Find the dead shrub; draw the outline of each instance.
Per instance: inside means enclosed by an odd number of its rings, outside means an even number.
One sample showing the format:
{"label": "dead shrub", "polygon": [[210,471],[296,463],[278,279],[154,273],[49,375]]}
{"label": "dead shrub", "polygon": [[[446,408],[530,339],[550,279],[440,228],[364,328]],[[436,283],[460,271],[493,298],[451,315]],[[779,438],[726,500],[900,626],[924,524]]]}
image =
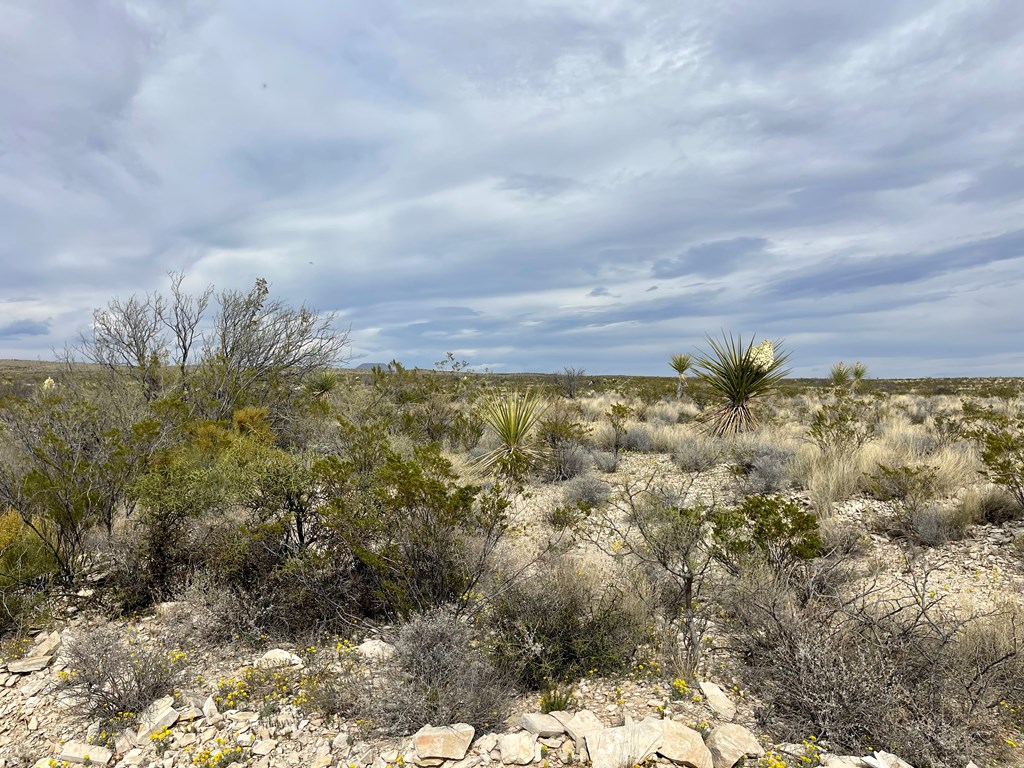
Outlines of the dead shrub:
{"label": "dead shrub", "polygon": [[374,697],[370,716],[379,729],[394,733],[408,733],[427,723],[467,722],[481,732],[493,730],[507,715],[514,688],[509,676],[491,661],[487,648],[475,630],[464,620],[448,609],[438,609],[414,617],[400,628],[396,642],[396,653],[386,669],[383,695]]}
{"label": "dead shrub", "polygon": [[1018,609],[962,616],[944,606],[941,592],[932,588],[927,568],[915,566],[898,590],[866,582],[855,588],[820,590],[807,580],[808,570],[771,574],[748,574],[734,585],[729,601],[735,613],[735,638],[746,664],[746,682],[765,704],[760,717],[782,737],[794,741],[809,733],[819,734],[838,752],[863,753],[873,748],[890,750],[920,768],[932,768],[994,757],[991,745],[1000,743],[1000,701],[1017,708],[1024,700],[1024,619]]}
{"label": "dead shrub", "polygon": [[89,717],[107,722],[134,722],[138,715],[156,699],[172,693],[184,672],[186,655],[164,640],[147,641],[138,636],[123,638],[114,627],[89,629],[87,634],[69,643],[66,653],[66,667],[60,675],[61,685],[73,701],[80,705]]}

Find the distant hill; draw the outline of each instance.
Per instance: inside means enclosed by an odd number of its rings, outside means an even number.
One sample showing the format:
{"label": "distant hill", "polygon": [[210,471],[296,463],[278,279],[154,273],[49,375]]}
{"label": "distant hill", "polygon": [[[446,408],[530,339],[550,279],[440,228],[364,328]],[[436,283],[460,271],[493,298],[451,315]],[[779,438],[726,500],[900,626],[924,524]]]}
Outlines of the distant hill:
{"label": "distant hill", "polygon": [[379,368],[386,369],[388,364],[386,363],[362,363],[355,368],[355,370],[371,370],[374,368]]}

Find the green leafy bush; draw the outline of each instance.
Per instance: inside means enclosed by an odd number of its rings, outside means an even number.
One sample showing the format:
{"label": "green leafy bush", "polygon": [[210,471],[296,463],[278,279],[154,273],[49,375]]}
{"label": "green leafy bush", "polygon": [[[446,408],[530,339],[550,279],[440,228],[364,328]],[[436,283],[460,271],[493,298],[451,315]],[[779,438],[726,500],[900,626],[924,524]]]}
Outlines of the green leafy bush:
{"label": "green leafy bush", "polygon": [[815,557],[821,553],[821,541],[817,515],[794,502],[775,496],[749,495],[738,506],[720,513],[715,522],[715,535],[720,544],[719,556],[728,562],[756,555],[777,567],[783,567],[798,561]]}
{"label": "green leafy bush", "polygon": [[863,401],[848,395],[840,394],[824,404],[814,413],[808,437],[817,445],[823,457],[834,460],[844,460],[854,455],[858,450],[875,437],[876,429],[873,421],[869,418]]}
{"label": "green leafy bush", "polygon": [[984,409],[966,403],[964,410],[967,435],[979,441],[981,448],[980,457],[984,467],[983,472],[991,482],[1008,489],[1020,507],[1024,507],[1024,417],[1016,416],[990,408]]}

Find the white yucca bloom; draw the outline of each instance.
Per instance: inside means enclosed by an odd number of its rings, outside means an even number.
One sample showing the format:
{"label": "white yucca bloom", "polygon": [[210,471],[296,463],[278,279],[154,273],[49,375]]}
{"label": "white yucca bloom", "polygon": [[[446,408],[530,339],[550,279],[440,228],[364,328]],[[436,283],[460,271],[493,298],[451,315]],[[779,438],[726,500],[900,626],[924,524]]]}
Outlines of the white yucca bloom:
{"label": "white yucca bloom", "polygon": [[42,383],[40,388],[44,391],[51,391],[56,388],[56,382],[52,378],[48,377]]}
{"label": "white yucca bloom", "polygon": [[773,364],[775,359],[773,342],[766,340],[752,350],[750,358],[751,363],[756,369],[764,370],[768,369]]}

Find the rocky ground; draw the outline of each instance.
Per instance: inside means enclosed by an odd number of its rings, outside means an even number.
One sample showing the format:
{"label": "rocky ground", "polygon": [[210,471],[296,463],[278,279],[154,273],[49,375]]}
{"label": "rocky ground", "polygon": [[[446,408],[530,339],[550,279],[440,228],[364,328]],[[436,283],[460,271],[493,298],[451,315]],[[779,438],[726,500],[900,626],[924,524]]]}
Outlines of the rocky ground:
{"label": "rocky ground", "polygon": [[[782,758],[837,768],[904,768],[907,764],[886,752],[864,757],[831,755],[814,743],[774,745],[754,728],[751,708],[742,693],[706,680],[695,690],[661,681],[586,679],[576,686],[577,710],[542,714],[534,701],[522,701],[503,732],[477,734],[468,724],[428,724],[406,738],[366,742],[354,725],[301,715],[292,705],[268,715],[250,709],[220,709],[212,695],[193,690],[152,702],[136,728],[115,735],[110,746],[100,746],[99,724],[85,721],[61,689],[63,640],[90,628],[86,619],[78,619],[63,630],[40,634],[23,658],[7,662],[0,698],[0,765],[45,768],[63,763],[158,768],[188,765],[227,767],[234,764],[265,768],[287,766],[387,768],[408,763],[429,768],[473,768],[486,765],[555,767],[589,763],[596,768],[621,768],[643,762],[699,768],[730,768],[745,759],[767,766],[783,765]],[[272,649],[258,657],[245,659],[243,665],[297,667],[303,660],[286,649]],[[388,645],[371,639],[356,648],[370,663],[388,654]],[[166,605],[161,613],[174,616]]]}
{"label": "rocky ground", "polygon": [[[588,762],[596,768],[630,768],[638,763],[695,768],[822,766],[834,768],[907,768],[908,764],[892,754],[836,755],[811,739],[801,744],[777,744],[757,728],[752,698],[732,685],[723,665],[721,678],[689,686],[660,679],[647,679],[642,670],[624,679],[587,678],[576,684],[574,710],[541,714],[536,696],[518,702],[504,728],[492,733],[476,733],[472,727],[457,723],[432,723],[402,738],[371,739],[354,723],[306,714],[289,703],[273,709],[231,707],[216,700],[217,682],[254,666],[297,668],[304,663],[293,647],[255,651],[241,646],[215,645],[202,649],[189,665],[198,674],[191,688],[151,703],[137,728],[113,734],[100,733],[98,724],[89,721],[62,684],[67,645],[105,622],[88,611],[74,610],[51,631],[39,633],[18,657],[0,665],[0,768],[44,768],[66,763],[115,766],[228,768],[233,765],[374,768],[394,768],[407,763],[430,768],[473,768],[486,765],[555,768]],[[975,526],[967,539],[930,549],[927,556],[935,567],[936,588],[976,605],[995,605],[1020,596],[1024,578],[1012,543],[1024,534],[1024,521],[997,526]],[[182,604],[163,604],[154,614],[120,626],[125,633],[156,636],[189,621]],[[687,482],[664,456],[628,456],[612,484],[655,471]],[[882,574],[898,575],[905,551],[883,535],[871,534],[870,554]],[[865,529],[868,516],[886,511],[876,502],[859,498],[841,505],[836,517]],[[534,526],[555,500],[554,486],[540,486],[525,506]],[[386,642],[366,636],[356,650],[371,667],[390,653]],[[693,492],[722,495],[722,478],[711,474]]]}

